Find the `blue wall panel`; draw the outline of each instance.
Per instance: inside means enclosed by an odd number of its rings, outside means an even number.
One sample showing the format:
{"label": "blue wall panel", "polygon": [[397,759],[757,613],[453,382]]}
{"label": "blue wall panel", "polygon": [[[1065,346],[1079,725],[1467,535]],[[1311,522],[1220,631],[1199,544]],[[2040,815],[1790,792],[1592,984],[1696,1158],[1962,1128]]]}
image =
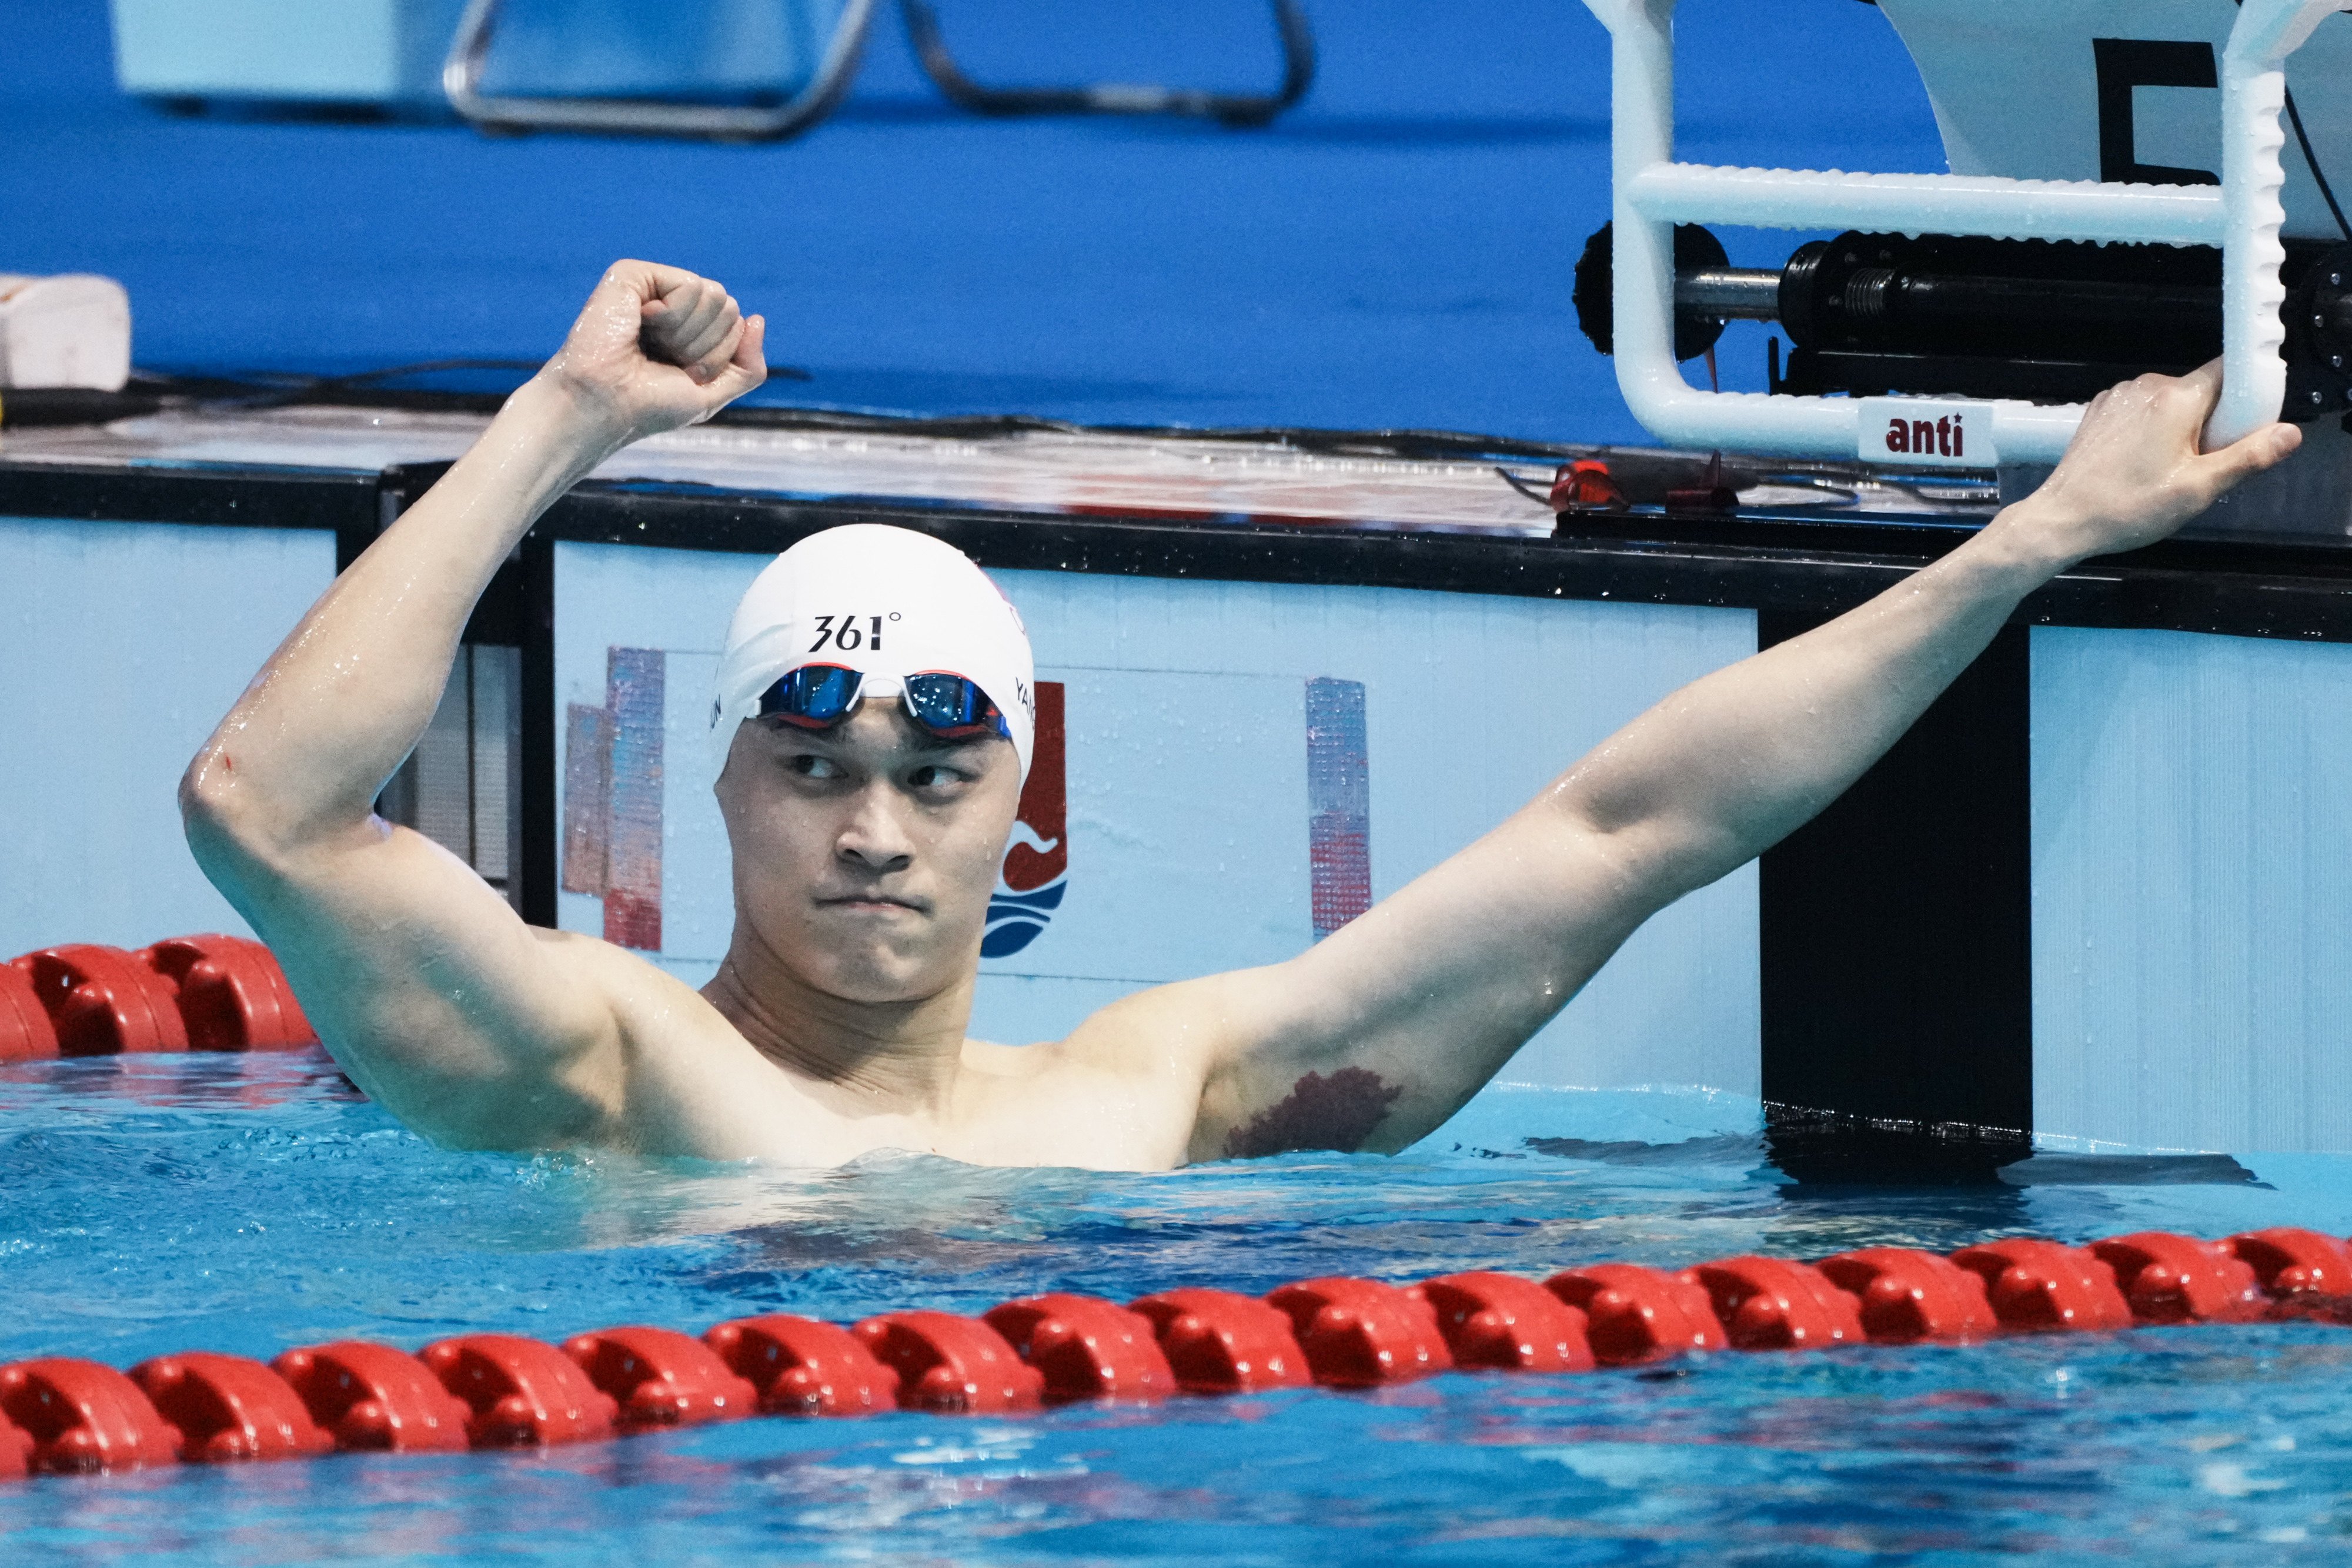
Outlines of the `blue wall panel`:
{"label": "blue wall panel", "polygon": [[333,535],[321,531],[10,519],[0,519],[0,958],[68,940],[140,946],[169,935],[247,928],[205,881],[185,848],[176,808],[176,784],[185,765],[269,653],[334,576]]}
{"label": "blue wall panel", "polygon": [[2241,1151],[2352,1149],[2352,648],[2172,632],[2036,629],[2032,647],[2036,1130],[2052,1145]]}

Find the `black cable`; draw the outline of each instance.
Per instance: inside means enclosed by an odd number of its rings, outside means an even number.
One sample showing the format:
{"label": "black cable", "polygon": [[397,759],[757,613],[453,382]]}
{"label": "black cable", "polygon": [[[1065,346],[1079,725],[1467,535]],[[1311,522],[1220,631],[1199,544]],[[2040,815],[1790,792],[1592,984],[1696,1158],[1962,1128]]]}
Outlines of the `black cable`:
{"label": "black cable", "polygon": [[335,376],[308,378],[308,386],[312,389],[363,385],[413,376],[459,371],[536,371],[543,361],[516,359],[455,358],[395,366],[389,368]]}
{"label": "black cable", "polygon": [[2352,226],[2322,171],[2290,89],[2284,93],[2284,106],[2309,169],[2321,193],[2346,239],[2352,242]]}
{"label": "black cable", "polygon": [[[199,403],[216,408],[262,409],[331,401],[345,393],[369,394],[397,406],[416,403],[426,407],[445,398],[450,406],[478,413],[476,405],[486,402],[493,411],[503,400],[503,394],[402,392],[382,384],[410,377],[460,371],[537,371],[544,362],[539,360],[465,357],[409,363],[369,371],[325,376],[306,373],[261,371],[226,378],[140,377],[151,386],[192,396]],[[805,381],[813,379],[808,371],[791,366],[772,366],[770,380]]]}
{"label": "black cable", "polygon": [[1549,494],[1533,486],[1500,465],[1494,465],[1493,471],[1520,494],[1550,510],[1553,507]]}

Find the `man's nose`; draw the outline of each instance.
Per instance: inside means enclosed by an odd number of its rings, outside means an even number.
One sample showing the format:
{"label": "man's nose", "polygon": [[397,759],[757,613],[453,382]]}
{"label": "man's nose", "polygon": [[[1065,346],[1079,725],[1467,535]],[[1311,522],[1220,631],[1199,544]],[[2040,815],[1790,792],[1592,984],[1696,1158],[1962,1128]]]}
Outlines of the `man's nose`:
{"label": "man's nose", "polygon": [[855,809],[836,839],[836,853],[877,873],[905,870],[911,865],[915,845],[904,819],[903,803],[883,780],[877,780],[858,793]]}

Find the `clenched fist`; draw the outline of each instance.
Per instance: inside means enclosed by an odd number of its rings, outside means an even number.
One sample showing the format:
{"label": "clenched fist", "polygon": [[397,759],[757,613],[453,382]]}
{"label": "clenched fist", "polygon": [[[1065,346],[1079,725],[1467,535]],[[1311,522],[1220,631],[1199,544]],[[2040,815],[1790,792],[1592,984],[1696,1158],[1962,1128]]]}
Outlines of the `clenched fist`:
{"label": "clenched fist", "polygon": [[597,285],[559,352],[540,372],[609,423],[611,436],[621,443],[700,422],[765,381],[763,317],[743,318],[735,300],[717,283],[679,268],[625,259],[614,264]]}

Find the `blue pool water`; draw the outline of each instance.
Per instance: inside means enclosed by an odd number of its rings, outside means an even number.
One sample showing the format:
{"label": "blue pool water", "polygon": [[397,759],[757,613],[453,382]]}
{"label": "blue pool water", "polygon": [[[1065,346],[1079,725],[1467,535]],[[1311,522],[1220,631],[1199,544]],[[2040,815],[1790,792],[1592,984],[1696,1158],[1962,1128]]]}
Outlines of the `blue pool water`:
{"label": "blue pool water", "polygon": [[[32,1481],[0,1490],[0,1558],[47,1562],[955,1562],[1756,1563],[2338,1561],[2352,1532],[2352,1331],[2296,1325],[2018,1340],[1973,1348],[1713,1356],[1668,1368],[1561,1377],[1452,1375],[1394,1390],[1064,1410],[1025,1420],[895,1416],[856,1421],[766,1420],[541,1454],[331,1460]],[[969,1169],[932,1159],[883,1158],[835,1173],[441,1152],[406,1134],[312,1057],[72,1061],[0,1070],[0,1358],[73,1353],[120,1364],[195,1346],[265,1356],[289,1344],[356,1334],[411,1346],[464,1329],[551,1337],[632,1320],[684,1327],[776,1309],[843,1319],[911,1305],[970,1312],[1048,1287],[1127,1297],[1184,1282],[1263,1291],[1291,1278],[1345,1271],[1403,1280],[1471,1267],[1535,1274],[1602,1259],[1680,1264],[1748,1249],[1811,1256],[1868,1242],[1947,1247],[2024,1231],[2076,1239],[2154,1225],[2210,1234],[2280,1222],[2352,1231],[2352,1158],[2241,1156],[2263,1185],[1800,1193],[1765,1165],[1753,1105],[1706,1094],[1495,1090],[1405,1157],[1304,1156],[1147,1176]],[[1532,1153],[1528,1136],[1613,1144],[1583,1160]]]}

